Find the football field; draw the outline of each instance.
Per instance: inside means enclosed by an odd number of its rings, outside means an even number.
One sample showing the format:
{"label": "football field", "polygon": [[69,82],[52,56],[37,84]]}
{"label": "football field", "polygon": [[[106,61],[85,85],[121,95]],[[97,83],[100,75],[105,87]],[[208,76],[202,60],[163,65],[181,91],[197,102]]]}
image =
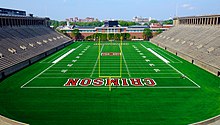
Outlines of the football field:
{"label": "football field", "polygon": [[141,125],[152,124],[189,124],[204,120],[220,114],[220,87],[220,78],[215,76],[200,68],[160,48],[149,42],[118,42],[76,42],[65,48],[16,73],[0,82],[0,114],[15,120],[31,124],[78,124],[82,125],[99,124],[111,125],[118,124],[122,125],[133,124]]}
{"label": "football field", "polygon": [[[41,63],[45,63],[50,65],[48,67],[21,86],[21,88],[68,88],[64,85],[69,78],[80,78],[78,79],[92,78],[96,79],[97,78],[109,79],[116,78],[150,78],[155,81],[156,85],[152,88],[200,88],[200,86],[190,78],[186,75],[171,65],[173,64],[180,64],[183,62],[178,59],[172,55],[162,51],[158,48],[154,47],[147,42],[139,43],[126,42],[122,43],[118,42],[110,43],[105,42],[101,43],[84,42],[79,44],[73,48],[67,49],[57,56],[53,58],[47,59],[40,62]],[[130,85],[126,88],[138,88],[140,87]],[[85,87],[87,88],[93,88],[91,83]],[[116,86],[119,88],[121,87],[124,88],[126,87],[120,84]],[[81,88],[86,86],[78,86],[76,87],[70,87],[73,88]],[[117,55],[108,55],[112,53],[119,54]],[[52,81],[56,78],[56,82],[47,82]],[[94,88],[99,88],[104,86],[96,87]],[[119,79],[119,84],[121,81]]]}

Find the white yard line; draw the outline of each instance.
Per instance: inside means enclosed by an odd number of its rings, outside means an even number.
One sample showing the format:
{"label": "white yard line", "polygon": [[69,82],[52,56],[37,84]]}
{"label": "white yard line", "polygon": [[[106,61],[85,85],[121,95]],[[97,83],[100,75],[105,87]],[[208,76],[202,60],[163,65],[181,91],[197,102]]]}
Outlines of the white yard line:
{"label": "white yard line", "polygon": [[[55,79],[53,78],[64,79],[65,78],[65,79],[70,77],[38,77],[36,78],[39,79]],[[181,77],[150,77],[153,79],[157,78],[164,79],[179,79]]]}
{"label": "white yard line", "polygon": [[[43,73],[46,74],[60,74],[58,75],[62,74],[66,74],[66,75],[70,74],[74,75],[75,74],[91,74],[91,73],[76,73],[72,74],[74,73],[64,73],[60,72],[58,73]],[[132,74],[180,74],[178,73],[174,72],[176,73],[129,73]],[[98,73],[92,73],[94,74],[100,74]],[[114,74],[119,74],[117,73],[111,73]],[[124,74],[128,74],[126,73],[121,73]],[[103,74],[104,74],[104,73],[103,72]],[[107,73],[106,72],[106,74],[107,74]]]}
{"label": "white yard line", "polygon": [[[146,87],[142,86],[144,87],[117,87],[117,89],[198,89],[198,87],[192,86],[181,86],[183,87],[177,86],[173,86],[167,87],[169,86],[159,87]],[[105,86],[107,87],[64,87],[66,86],[62,87],[50,87],[47,86],[43,87],[23,87],[23,89],[105,89],[110,87]]]}
{"label": "white yard line", "polygon": [[[142,69],[146,69],[153,68],[151,69],[155,68],[153,67],[148,66],[150,67],[145,68],[147,67],[129,67],[129,69],[137,69],[138,70]],[[93,67],[72,67],[72,69],[85,69],[92,68],[93,70]],[[52,68],[53,69],[59,69],[68,68],[66,67],[61,67],[57,66]],[[170,69],[170,67],[158,67],[156,68],[166,69]],[[101,67],[104,68],[109,69],[109,67]],[[119,68],[117,67],[110,67],[113,68]],[[69,68],[71,69],[70,66]],[[59,62],[59,64],[60,64],[60,63]],[[166,66],[167,66],[167,65],[166,64]]]}
{"label": "white yard line", "polygon": [[99,54],[97,58],[96,63],[95,63],[91,74],[90,77],[92,77],[94,73],[96,67],[99,59],[99,55],[100,55],[104,47],[104,44],[103,44]]}
{"label": "white yard line", "polygon": [[[52,69],[51,67],[50,72],[58,72],[62,70],[58,69]],[[169,70],[162,70],[167,72],[172,71],[171,73],[174,72],[172,73],[176,72],[175,73],[177,72],[172,69],[171,70],[169,66]],[[79,69],[76,69],[75,67],[73,68],[69,68],[67,69],[71,69],[71,71],[79,71]],[[132,72],[140,72],[140,69],[133,69]],[[153,68],[152,66],[150,69],[150,70],[147,71],[151,71],[153,69],[157,68],[158,70],[158,67]],[[80,71],[88,71],[88,69],[80,69]],[[117,71],[119,71],[115,68],[110,71],[114,71],[112,72]],[[66,66],[65,68],[61,68],[63,69],[68,68]],[[104,69],[108,69],[110,68],[106,68]],[[127,71],[127,72],[131,73],[128,71]],[[146,70],[145,69],[145,71],[146,71]]]}
{"label": "white yard line", "polygon": [[60,57],[51,63],[53,63],[53,64],[57,63],[64,58],[74,51],[78,49],[78,48],[82,46],[82,44],[76,48],[72,49]]}
{"label": "white yard line", "polygon": [[24,84],[20,87],[22,88],[32,81],[36,78],[38,77],[49,69],[56,64],[53,64],[47,68],[37,75]]}
{"label": "white yard line", "polygon": [[[20,87],[20,88],[24,88],[24,86],[25,86],[35,79],[36,78],[38,77],[52,67],[57,63],[53,63],[53,64],[44,70],[34,77]],[[76,48],[75,49],[75,50],[82,46],[82,44]]]}
{"label": "white yard line", "polygon": [[149,48],[147,48],[142,44],[141,44],[144,48],[148,50],[162,60],[169,66],[177,72],[188,79],[190,81],[199,88],[202,88],[200,86],[188,77],[181,72],[171,65],[170,65],[168,60],[167,60],[163,57],[158,54]]}
{"label": "white yard line", "polygon": [[152,50],[155,51],[157,53],[161,54],[163,57],[164,56],[170,61],[172,62],[170,63],[175,63],[172,59],[167,57],[164,55],[163,55],[161,53],[154,49]]}
{"label": "white yard line", "polygon": [[146,48],[143,44],[140,45],[146,49],[159,58],[166,63],[171,63],[169,61],[160,55],[155,52],[151,49],[150,48]]}
{"label": "white yard line", "polygon": [[166,64],[168,65],[172,68],[183,76],[184,76],[190,81],[194,84],[199,88],[201,88],[199,85],[189,78],[181,72],[171,65],[170,64]]}
{"label": "white yard line", "polygon": [[40,62],[41,63],[50,63],[46,60],[48,60],[54,57],[55,55],[57,58],[57,54],[58,55],[65,50],[67,49],[65,49],[58,51],[58,52],[53,54],[49,57]]}
{"label": "white yard line", "polygon": [[[123,52],[121,51],[123,53],[121,53],[123,57],[124,62],[126,67],[127,72],[129,76],[130,77],[131,77],[130,72],[128,68],[127,63],[124,56]],[[119,47],[120,49],[120,46]]]}
{"label": "white yard line", "polygon": [[163,51],[159,49],[156,49],[163,53],[170,56],[171,57],[176,60],[180,62],[181,63],[183,62],[181,61],[172,55],[164,52],[165,51]]}

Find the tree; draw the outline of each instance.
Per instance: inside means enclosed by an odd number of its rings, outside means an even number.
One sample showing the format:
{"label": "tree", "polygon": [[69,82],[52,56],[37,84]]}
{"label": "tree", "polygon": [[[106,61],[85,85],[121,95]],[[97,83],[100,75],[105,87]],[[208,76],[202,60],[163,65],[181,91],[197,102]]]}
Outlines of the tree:
{"label": "tree", "polygon": [[150,24],[150,22],[145,23],[143,24],[149,26]]}
{"label": "tree", "polygon": [[145,28],[143,34],[145,40],[146,38],[149,42],[150,37],[151,39],[153,35],[152,36],[152,32],[149,28]]}
{"label": "tree", "polygon": [[120,20],[119,23],[119,25],[124,26],[129,26],[136,25],[140,25],[140,24],[133,22],[128,21],[124,21]]}
{"label": "tree", "polygon": [[109,33],[108,36],[108,40],[114,40],[114,33]]}
{"label": "tree", "polygon": [[101,37],[101,41],[107,41],[107,34],[102,34]]}
{"label": "tree", "polygon": [[59,21],[53,20],[51,20],[49,21],[51,26],[55,29],[58,27],[59,27]]}
{"label": "tree", "polygon": [[159,34],[160,34],[164,31],[162,29],[158,29],[156,33]]}
{"label": "tree", "polygon": [[116,40],[120,40],[121,34],[120,33],[116,33],[115,36],[114,40],[115,39]]}
{"label": "tree", "polygon": [[80,39],[81,35],[81,34],[78,29],[74,29],[71,34],[72,37],[76,40]]}
{"label": "tree", "polygon": [[158,23],[158,21],[156,20],[151,20],[150,23]]}
{"label": "tree", "polygon": [[59,26],[64,26],[68,23],[65,21],[60,21],[59,24]]}
{"label": "tree", "polygon": [[124,41],[125,40],[129,40],[130,38],[130,33],[122,33],[121,35]]}
{"label": "tree", "polygon": [[173,24],[173,20],[171,18],[170,20],[166,20],[162,22],[162,23],[166,25],[166,24],[171,25]]}

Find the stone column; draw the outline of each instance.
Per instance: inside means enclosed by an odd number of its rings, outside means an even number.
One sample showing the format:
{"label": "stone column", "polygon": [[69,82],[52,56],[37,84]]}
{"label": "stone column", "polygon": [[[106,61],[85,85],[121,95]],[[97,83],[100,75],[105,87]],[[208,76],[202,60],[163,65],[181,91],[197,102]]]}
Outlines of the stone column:
{"label": "stone column", "polygon": [[206,19],[205,17],[205,25],[209,24],[207,23],[208,21],[207,17]]}
{"label": "stone column", "polygon": [[216,17],[213,17],[213,21],[212,24],[215,25],[216,25]]}
{"label": "stone column", "polygon": [[220,24],[219,23],[219,17],[217,17],[216,25]]}

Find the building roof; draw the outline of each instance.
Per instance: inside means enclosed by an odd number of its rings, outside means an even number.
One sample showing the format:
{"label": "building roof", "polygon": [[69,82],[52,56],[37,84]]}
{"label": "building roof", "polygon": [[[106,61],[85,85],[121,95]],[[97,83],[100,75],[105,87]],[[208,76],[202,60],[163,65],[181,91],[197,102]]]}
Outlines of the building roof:
{"label": "building roof", "polygon": [[147,25],[135,25],[134,26],[130,26],[127,28],[151,28]]}
{"label": "building roof", "polygon": [[82,29],[95,29],[95,27],[91,26],[75,26],[75,28]]}

